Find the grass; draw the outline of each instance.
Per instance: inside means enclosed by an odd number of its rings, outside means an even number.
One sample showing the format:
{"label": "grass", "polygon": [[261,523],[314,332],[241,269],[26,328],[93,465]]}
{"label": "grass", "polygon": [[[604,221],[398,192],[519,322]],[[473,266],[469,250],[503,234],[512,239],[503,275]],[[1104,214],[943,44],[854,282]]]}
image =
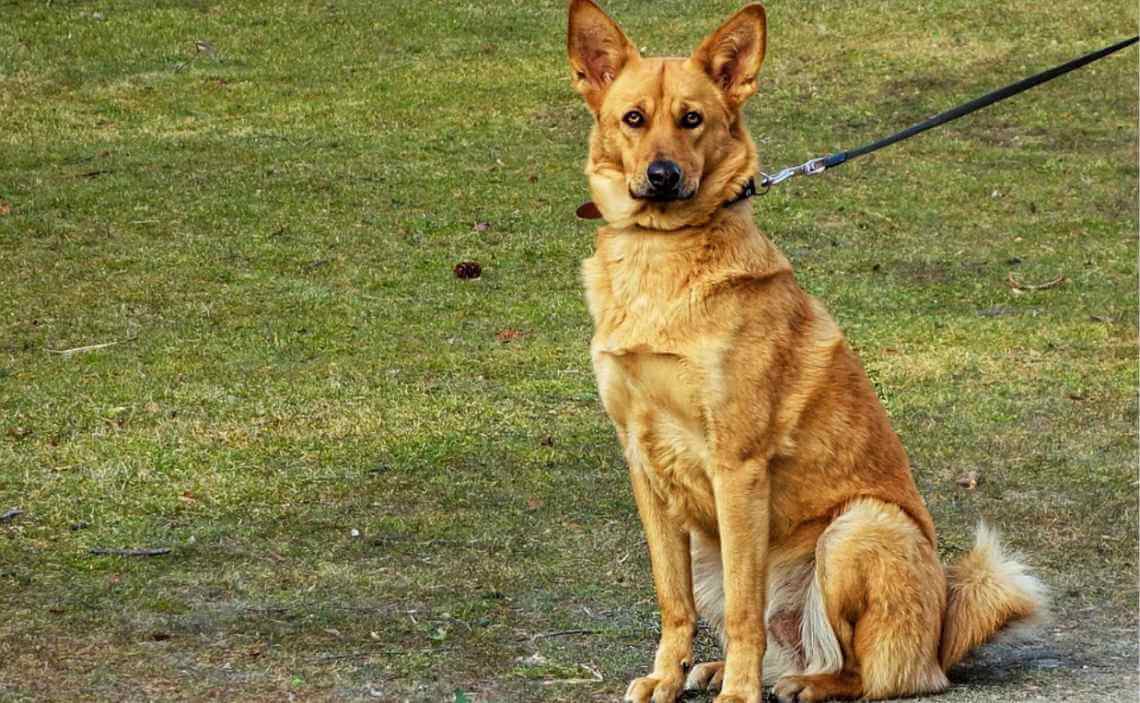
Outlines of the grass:
{"label": "grass", "polygon": [[[611,700],[651,661],[656,617],[646,557],[616,441],[600,408],[587,359],[588,320],[577,282],[578,261],[590,253],[593,225],[572,218],[587,191],[580,170],[590,118],[567,83],[562,2],[40,2],[0,0],[0,506],[25,512],[0,526],[0,690],[2,699]],[[1023,96],[817,179],[794,181],[753,202],[760,225],[793,258],[802,285],[827,303],[865,362],[910,452],[949,557],[967,546],[977,518],[993,521],[1052,584],[1059,613],[1104,612],[1113,623],[1135,623],[1137,596],[1137,57],[1133,49]],[[1076,9],[1025,2],[808,3],[769,6],[771,48],[760,93],[747,112],[769,169],[876,138],[960,101],[1118,39],[1137,23],[1137,8],[1096,0]],[[615,2],[609,8],[649,53],[685,53],[737,3]],[[90,547],[171,546],[172,555],[148,559],[89,556]],[[1008,272],[1029,283],[1066,275],[1063,287],[1015,296],[1005,282]],[[480,281],[457,281],[450,267],[466,258],[484,265]],[[982,478],[975,493],[956,487],[955,478],[972,469]],[[51,352],[114,341],[119,344],[87,352]]]}

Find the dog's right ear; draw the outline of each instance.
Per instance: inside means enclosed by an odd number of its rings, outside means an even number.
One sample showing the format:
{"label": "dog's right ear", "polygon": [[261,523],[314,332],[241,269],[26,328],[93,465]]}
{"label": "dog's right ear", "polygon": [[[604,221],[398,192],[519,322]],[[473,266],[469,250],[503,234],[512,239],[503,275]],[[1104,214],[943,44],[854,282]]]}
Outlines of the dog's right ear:
{"label": "dog's right ear", "polygon": [[568,56],[572,71],[572,84],[596,114],[600,109],[607,89],[628,62],[639,57],[639,53],[617,25],[591,0],[570,0],[567,42]]}

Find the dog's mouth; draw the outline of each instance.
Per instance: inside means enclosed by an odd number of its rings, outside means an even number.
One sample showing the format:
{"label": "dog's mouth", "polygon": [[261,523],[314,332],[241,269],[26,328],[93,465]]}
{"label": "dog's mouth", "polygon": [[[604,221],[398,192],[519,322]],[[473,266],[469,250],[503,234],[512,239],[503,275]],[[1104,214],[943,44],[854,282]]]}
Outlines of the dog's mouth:
{"label": "dog's mouth", "polygon": [[694,197],[697,191],[697,187],[687,188],[683,188],[667,191],[662,191],[651,188],[638,188],[630,186],[629,190],[629,194],[632,199],[636,200],[660,203],[665,203],[688,200]]}

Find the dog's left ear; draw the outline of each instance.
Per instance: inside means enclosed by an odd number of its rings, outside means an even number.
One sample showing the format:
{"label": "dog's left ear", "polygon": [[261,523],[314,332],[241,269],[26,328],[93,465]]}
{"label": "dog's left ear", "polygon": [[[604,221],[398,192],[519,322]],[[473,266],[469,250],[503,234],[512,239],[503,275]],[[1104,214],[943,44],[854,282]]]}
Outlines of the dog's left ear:
{"label": "dog's left ear", "polygon": [[728,103],[734,108],[738,107],[757,90],[756,78],[764,59],[766,46],[766,15],[763,6],[757,3],[747,6],[733,16],[703,41],[690,59],[720,87]]}
{"label": "dog's left ear", "polygon": [[639,53],[615,22],[608,17],[592,0],[570,0],[567,41],[568,56],[572,71],[572,84],[596,114],[600,109],[607,89],[628,61],[639,58]]}

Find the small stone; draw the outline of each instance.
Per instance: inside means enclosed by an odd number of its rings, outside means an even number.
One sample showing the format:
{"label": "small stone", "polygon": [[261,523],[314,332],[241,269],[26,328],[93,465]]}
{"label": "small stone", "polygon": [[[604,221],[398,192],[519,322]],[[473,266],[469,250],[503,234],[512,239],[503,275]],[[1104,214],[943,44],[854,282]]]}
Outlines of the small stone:
{"label": "small stone", "polygon": [[961,475],[956,481],[957,485],[969,491],[973,491],[976,489],[979,482],[979,478],[977,472],[973,470],[970,470]]}

